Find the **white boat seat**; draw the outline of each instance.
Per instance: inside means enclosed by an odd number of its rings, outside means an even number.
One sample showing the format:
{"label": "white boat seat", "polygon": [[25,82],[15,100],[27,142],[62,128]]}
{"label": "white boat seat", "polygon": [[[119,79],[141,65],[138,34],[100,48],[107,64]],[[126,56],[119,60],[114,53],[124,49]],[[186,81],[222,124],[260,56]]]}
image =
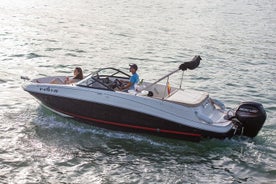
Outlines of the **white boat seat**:
{"label": "white boat seat", "polygon": [[170,95],[164,100],[169,101],[176,103],[177,103],[188,106],[197,106],[207,99],[209,96],[210,95],[206,92],[197,91],[189,90],[177,90],[177,91]]}

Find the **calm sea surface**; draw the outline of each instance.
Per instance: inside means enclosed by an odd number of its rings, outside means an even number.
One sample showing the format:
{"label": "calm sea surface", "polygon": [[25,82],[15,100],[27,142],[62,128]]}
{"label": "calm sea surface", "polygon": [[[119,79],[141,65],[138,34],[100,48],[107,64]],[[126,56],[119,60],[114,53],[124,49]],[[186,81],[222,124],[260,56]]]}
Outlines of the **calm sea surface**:
{"label": "calm sea surface", "polygon": [[[0,183],[139,183],[276,183],[276,17],[276,0],[172,0],[42,0],[1,0],[0,5],[0,174]],[[234,107],[243,101],[256,101],[264,104],[268,117],[263,128],[256,138],[250,139],[239,137],[229,140],[205,140],[199,143],[193,143],[150,136],[110,131],[90,126],[58,116],[41,107],[31,96],[22,90],[20,76],[34,77],[52,75],[72,75],[73,68],[80,65],[86,75],[100,67],[119,67],[127,71],[128,63],[136,63],[139,67],[140,77],[149,81],[153,81],[173,70],[183,61],[189,61],[195,55],[200,55],[203,59],[199,68],[185,73],[183,87],[210,92],[211,97],[222,100],[228,107]]]}

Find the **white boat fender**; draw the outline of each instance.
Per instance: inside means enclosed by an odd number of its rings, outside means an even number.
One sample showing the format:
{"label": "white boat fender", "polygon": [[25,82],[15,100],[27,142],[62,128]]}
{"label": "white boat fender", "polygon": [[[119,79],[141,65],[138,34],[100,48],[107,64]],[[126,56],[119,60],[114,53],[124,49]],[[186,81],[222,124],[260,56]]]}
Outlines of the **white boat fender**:
{"label": "white boat fender", "polygon": [[220,101],[216,99],[211,99],[211,101],[214,105],[218,106],[221,110],[225,110],[225,105]]}
{"label": "white boat fender", "polygon": [[195,111],[196,116],[201,120],[202,120],[207,123],[210,124],[214,123],[213,122],[209,117],[197,111]]}
{"label": "white boat fender", "polygon": [[147,96],[149,92],[150,91],[142,90],[141,93],[142,96]]}
{"label": "white boat fender", "polygon": [[145,96],[152,97],[153,96],[153,92],[151,91],[143,90],[139,93],[136,94],[139,96]]}

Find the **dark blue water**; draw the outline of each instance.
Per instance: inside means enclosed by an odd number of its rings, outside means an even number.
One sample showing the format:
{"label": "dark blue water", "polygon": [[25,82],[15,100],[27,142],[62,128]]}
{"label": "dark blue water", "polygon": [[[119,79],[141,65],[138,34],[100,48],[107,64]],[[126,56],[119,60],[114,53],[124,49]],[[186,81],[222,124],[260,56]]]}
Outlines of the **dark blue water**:
{"label": "dark blue water", "polygon": [[[0,98],[0,179],[2,183],[276,183],[276,177],[276,117],[276,86],[276,46],[276,1],[271,0],[257,1],[242,0],[238,1],[214,0],[185,1],[181,0],[170,1],[166,0],[139,1],[99,0],[62,1],[58,0],[2,0],[0,4]],[[85,75],[101,67],[113,66],[127,70],[129,62],[138,64],[140,77],[149,81],[153,81],[173,70],[183,61],[189,61],[193,56],[199,54],[203,59],[199,68],[185,73],[183,87],[210,92],[211,97],[222,100],[228,107],[234,107],[243,101],[256,101],[264,104],[268,117],[263,128],[256,138],[250,139],[239,137],[229,140],[205,140],[199,143],[193,143],[150,136],[110,131],[82,124],[56,115],[39,106],[31,96],[22,90],[20,76],[25,75],[32,77],[52,75],[71,75],[75,66],[83,67]]]}

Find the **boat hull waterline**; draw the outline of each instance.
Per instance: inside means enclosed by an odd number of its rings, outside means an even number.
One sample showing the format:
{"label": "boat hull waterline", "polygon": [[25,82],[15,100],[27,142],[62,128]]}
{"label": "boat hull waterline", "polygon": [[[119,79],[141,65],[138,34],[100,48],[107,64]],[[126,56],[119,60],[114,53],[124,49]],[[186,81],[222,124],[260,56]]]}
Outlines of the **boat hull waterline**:
{"label": "boat hull waterline", "polygon": [[[233,133],[233,129],[229,132],[217,134],[219,133],[204,131],[186,126],[167,120],[162,119],[158,117],[147,115],[145,113],[137,112],[126,109],[110,106],[103,104],[93,103],[85,101],[72,99],[68,98],[44,95],[36,93],[30,93],[35,97],[45,106],[53,112],[57,112],[61,115],[65,117],[71,117],[77,120],[85,121],[85,122],[93,125],[115,130],[132,132],[147,133],[168,137],[182,139],[186,139],[194,141],[198,141],[203,137],[214,137],[219,138],[230,137]],[[124,120],[127,115],[128,119]],[[82,109],[85,108],[86,110]]]}

